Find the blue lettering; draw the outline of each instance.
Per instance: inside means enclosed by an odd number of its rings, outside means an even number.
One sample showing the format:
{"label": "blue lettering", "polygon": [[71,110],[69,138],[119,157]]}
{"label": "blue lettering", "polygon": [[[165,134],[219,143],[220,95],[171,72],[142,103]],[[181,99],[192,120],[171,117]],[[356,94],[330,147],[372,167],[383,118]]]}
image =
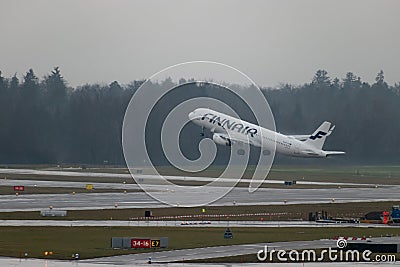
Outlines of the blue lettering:
{"label": "blue lettering", "polygon": [[240,133],[243,127],[243,126],[244,125],[239,123],[235,125],[232,127],[232,131],[233,130],[237,129],[237,133],[238,131]]}
{"label": "blue lettering", "polygon": [[227,128],[230,129],[231,129],[231,128],[234,124],[236,122],[232,122],[232,124],[229,120],[225,119],[222,121],[222,126]]}
{"label": "blue lettering", "polygon": [[257,129],[253,128],[251,128],[247,130],[246,134],[250,134],[252,138],[253,137],[257,134]]}

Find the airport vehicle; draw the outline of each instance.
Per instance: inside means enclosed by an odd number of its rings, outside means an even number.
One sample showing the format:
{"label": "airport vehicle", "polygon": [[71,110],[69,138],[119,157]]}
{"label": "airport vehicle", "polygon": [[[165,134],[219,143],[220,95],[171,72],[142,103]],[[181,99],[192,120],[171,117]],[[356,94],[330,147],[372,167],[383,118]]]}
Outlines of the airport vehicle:
{"label": "airport vehicle", "polygon": [[272,150],[276,147],[276,152],[289,156],[298,157],[305,157],[322,158],[334,155],[342,155],[346,153],[342,151],[324,151],[323,146],[326,139],[334,130],[335,126],[331,126],[331,123],[326,121],[322,123],[320,127],[311,135],[285,135],[259,126],[230,116],[207,108],[199,108],[189,113],[188,117],[194,123],[202,127],[202,136],[204,136],[204,129],[209,129],[213,135],[212,140],[219,145],[230,146],[234,145],[249,144],[262,149],[262,153],[266,156],[270,155]]}

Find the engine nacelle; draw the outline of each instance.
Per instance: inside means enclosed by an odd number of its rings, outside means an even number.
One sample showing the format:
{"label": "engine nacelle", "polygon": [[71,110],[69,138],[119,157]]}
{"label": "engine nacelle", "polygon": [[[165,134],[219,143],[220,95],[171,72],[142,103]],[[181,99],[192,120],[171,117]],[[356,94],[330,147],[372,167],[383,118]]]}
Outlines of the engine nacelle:
{"label": "engine nacelle", "polygon": [[221,145],[227,146],[231,146],[232,144],[231,140],[225,135],[223,134],[213,134],[213,140],[216,144]]}

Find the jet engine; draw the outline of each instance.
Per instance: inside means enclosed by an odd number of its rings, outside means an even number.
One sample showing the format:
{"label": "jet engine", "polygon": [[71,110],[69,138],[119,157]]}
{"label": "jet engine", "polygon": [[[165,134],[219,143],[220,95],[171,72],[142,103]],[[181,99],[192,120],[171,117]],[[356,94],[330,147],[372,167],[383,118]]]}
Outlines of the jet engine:
{"label": "jet engine", "polygon": [[223,134],[219,134],[215,133],[214,135],[213,133],[213,140],[216,144],[221,145],[227,146],[231,146],[232,144],[231,140],[229,139],[227,135]]}

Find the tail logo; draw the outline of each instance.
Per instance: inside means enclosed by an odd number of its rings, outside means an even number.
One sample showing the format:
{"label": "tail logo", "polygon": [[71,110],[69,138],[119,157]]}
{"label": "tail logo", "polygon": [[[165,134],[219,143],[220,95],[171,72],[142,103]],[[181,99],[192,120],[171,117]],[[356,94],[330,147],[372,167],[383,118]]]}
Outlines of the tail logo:
{"label": "tail logo", "polygon": [[327,134],[326,132],[320,131],[314,135],[311,135],[309,138],[313,140],[318,139],[316,138],[321,138]]}

